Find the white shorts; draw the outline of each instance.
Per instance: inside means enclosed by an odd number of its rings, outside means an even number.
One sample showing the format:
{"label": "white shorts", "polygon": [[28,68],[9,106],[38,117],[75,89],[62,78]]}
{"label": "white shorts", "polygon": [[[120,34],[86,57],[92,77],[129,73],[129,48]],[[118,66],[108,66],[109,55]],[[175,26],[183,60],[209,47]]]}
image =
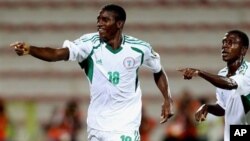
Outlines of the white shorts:
{"label": "white shorts", "polygon": [[118,131],[120,132],[116,131],[102,131],[91,128],[88,127],[87,131],[88,137],[88,141],[140,141],[140,135],[138,130],[130,131],[132,132],[128,131]]}

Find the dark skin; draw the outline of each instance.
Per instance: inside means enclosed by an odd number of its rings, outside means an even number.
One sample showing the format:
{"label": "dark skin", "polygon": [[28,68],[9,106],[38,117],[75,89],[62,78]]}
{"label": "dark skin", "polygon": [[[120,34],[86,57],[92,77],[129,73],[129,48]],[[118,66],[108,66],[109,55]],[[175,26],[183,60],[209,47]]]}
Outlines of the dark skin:
{"label": "dark skin", "polygon": [[[115,12],[101,10],[97,18],[97,29],[99,33],[101,39],[110,45],[113,49],[117,49],[120,48],[120,45],[122,41],[122,32],[125,21],[116,19],[117,16]],[[34,57],[45,61],[52,62],[64,60],[67,61],[69,57],[69,49],[67,48],[60,48],[42,47],[38,47],[30,45],[24,42],[16,42],[9,45],[14,48],[15,52],[20,56],[28,54]],[[164,98],[164,101],[162,105],[161,119],[160,123],[164,123],[173,115],[172,106],[172,100],[170,96],[169,88],[166,73],[162,70],[159,72],[154,74],[155,83],[160,90]]]}
{"label": "dark skin", "polygon": [[97,18],[97,28],[99,32],[100,37],[106,42],[114,49],[116,49],[120,48],[120,45],[122,41],[122,31],[125,21],[118,20],[117,21],[115,17],[116,17],[115,13],[107,11],[100,11],[99,15]]}
{"label": "dark skin", "polygon": [[170,96],[170,91],[168,85],[168,81],[167,76],[163,70],[159,71],[161,72],[155,73],[154,74],[154,79],[157,86],[161,92],[164,97],[164,101],[162,105],[162,110],[161,115],[162,121],[161,119],[160,123],[164,123],[167,122],[168,119],[173,116],[173,112],[172,107],[173,101],[171,97]]}
{"label": "dark skin", "polygon": [[[233,79],[229,78],[234,75],[239,67],[240,67],[243,61],[245,55],[247,51],[247,48],[242,45],[241,40],[238,36],[237,34],[230,33],[226,33],[222,40],[222,52],[221,50],[222,56],[222,60],[226,62],[228,68],[228,72],[226,76],[220,76],[216,74],[212,74],[198,69],[192,68],[187,68],[177,70],[180,71],[185,79],[189,80],[196,76],[198,76],[204,79],[212,84],[216,87],[229,90],[236,89],[237,89],[238,85]],[[208,113],[210,113],[217,116],[222,116],[226,115],[224,109],[217,104],[203,104],[197,111],[195,115],[195,119],[198,121],[204,121]]]}

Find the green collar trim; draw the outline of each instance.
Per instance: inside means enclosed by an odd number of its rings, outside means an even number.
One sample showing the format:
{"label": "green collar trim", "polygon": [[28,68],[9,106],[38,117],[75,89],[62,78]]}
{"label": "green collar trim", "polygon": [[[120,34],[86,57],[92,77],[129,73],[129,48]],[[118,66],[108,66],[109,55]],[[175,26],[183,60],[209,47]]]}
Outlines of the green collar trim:
{"label": "green collar trim", "polygon": [[106,47],[109,51],[115,54],[116,54],[122,50],[123,49],[120,45],[120,47],[116,49],[114,49],[109,45],[107,43]]}

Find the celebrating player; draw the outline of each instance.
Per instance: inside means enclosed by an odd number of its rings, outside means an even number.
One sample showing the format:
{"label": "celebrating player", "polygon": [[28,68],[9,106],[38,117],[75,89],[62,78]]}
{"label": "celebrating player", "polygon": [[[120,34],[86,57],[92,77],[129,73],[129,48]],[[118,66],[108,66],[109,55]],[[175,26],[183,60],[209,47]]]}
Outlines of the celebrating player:
{"label": "celebrating player", "polygon": [[227,32],[222,40],[222,48],[221,52],[223,61],[227,62],[227,66],[219,71],[218,75],[209,73],[198,69],[191,68],[179,69],[183,73],[184,79],[191,79],[195,76],[199,76],[212,84],[217,87],[216,92],[217,102],[214,104],[205,104],[200,107],[197,111],[194,118],[198,121],[204,121],[208,113],[218,116],[224,116],[225,120],[224,139],[225,141],[229,141],[230,135],[230,126],[235,124],[242,125],[250,124],[250,88],[250,63],[244,59],[249,46],[249,41],[248,37],[244,32],[237,30],[232,30]]}
{"label": "celebrating player", "polygon": [[140,84],[138,80],[138,69],[143,65],[151,69],[153,73],[155,82],[164,97],[161,112],[161,123],[165,123],[173,114],[172,107],[172,101],[167,77],[163,68],[160,62],[160,58],[158,54],[154,52],[150,44],[134,37],[122,34],[122,32],[126,19],[126,14],[124,9],[118,5],[110,4],[102,8],[97,18],[97,28],[98,32],[85,34],[79,38],[73,41],[65,40],[62,48],[41,47],[37,47],[24,42],[16,42],[11,45],[19,56],[28,54],[45,61],[58,61],[63,60],[78,61],[80,66],[85,72],[89,82],[90,88],[90,104],[88,108],[87,124],[88,126],[88,141],[136,141],[140,139],[139,128],[141,117],[141,112],[142,108]]}

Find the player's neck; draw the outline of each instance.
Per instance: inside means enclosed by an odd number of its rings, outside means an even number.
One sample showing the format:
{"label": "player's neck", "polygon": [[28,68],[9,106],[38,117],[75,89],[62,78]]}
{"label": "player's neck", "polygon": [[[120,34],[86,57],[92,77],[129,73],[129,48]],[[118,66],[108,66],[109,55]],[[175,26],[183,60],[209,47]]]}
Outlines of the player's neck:
{"label": "player's neck", "polygon": [[228,68],[228,74],[234,75],[238,68],[240,67],[244,60],[243,58],[239,58],[239,59],[231,63],[229,63],[227,64]]}
{"label": "player's neck", "polygon": [[119,36],[115,36],[113,39],[108,42],[108,43],[112,48],[113,49],[115,50],[121,47],[122,37],[120,34]]}

